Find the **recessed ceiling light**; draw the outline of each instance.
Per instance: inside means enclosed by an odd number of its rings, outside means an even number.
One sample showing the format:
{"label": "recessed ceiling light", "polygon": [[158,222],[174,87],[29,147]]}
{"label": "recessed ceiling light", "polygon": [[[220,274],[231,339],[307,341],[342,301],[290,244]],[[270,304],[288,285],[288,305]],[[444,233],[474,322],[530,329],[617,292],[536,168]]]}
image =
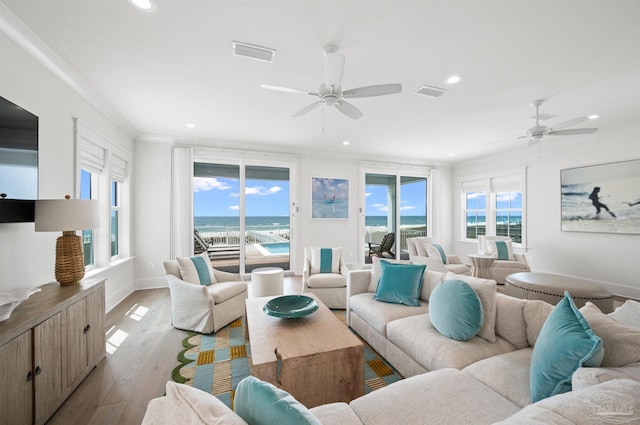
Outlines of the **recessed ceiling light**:
{"label": "recessed ceiling light", "polygon": [[341,143],[345,146],[346,146],[350,145],[350,142],[346,140]]}
{"label": "recessed ceiling light", "polygon": [[453,153],[449,153],[448,156],[451,157],[455,156],[455,154]]}
{"label": "recessed ceiling light", "polygon": [[588,116],[588,119],[593,120],[599,118],[599,115],[595,114]]}
{"label": "recessed ceiling light", "polygon": [[461,77],[457,75],[452,75],[454,76],[450,76],[446,81],[446,84],[450,84],[450,85],[459,83],[462,79]]}
{"label": "recessed ceiling light", "polygon": [[194,128],[196,127],[195,124],[191,123],[186,123],[185,126],[189,128]]}
{"label": "recessed ceiling light", "polygon": [[151,0],[128,0],[132,5],[141,10],[149,12],[152,12],[156,10],[156,6],[154,2]]}

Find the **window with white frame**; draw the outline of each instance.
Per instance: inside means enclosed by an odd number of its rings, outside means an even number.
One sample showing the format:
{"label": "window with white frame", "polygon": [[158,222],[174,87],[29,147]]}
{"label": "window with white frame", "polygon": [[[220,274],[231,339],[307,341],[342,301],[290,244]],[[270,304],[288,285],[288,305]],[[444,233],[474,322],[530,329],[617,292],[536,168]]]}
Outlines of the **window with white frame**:
{"label": "window with white frame", "polygon": [[129,155],[113,154],[114,144],[77,121],[76,132],[77,152],[79,175],[77,196],[82,199],[98,199],[100,214],[100,225],[101,231],[89,230],[82,230],[84,247],[85,265],[87,269],[106,266],[113,260],[119,258],[128,251],[125,244],[129,241],[127,233],[129,226],[123,226],[123,214],[127,204],[127,194],[128,161],[123,159]]}
{"label": "window with white frame", "polygon": [[466,239],[477,239],[481,235],[509,236],[517,244],[522,244],[524,232],[523,201],[524,196],[522,188],[524,179],[523,174],[514,174],[509,176],[491,177],[484,179],[465,181],[461,183],[464,206],[464,230]]}

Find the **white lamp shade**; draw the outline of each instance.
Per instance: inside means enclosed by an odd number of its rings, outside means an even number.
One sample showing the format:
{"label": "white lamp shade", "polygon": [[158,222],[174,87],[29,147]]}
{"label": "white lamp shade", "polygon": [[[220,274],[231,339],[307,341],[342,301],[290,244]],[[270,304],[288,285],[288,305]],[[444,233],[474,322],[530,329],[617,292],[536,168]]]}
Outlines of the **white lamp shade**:
{"label": "white lamp shade", "polygon": [[35,205],[35,231],[41,232],[52,231],[71,231],[87,229],[93,229],[99,227],[99,209],[97,200],[71,199],[52,199],[50,200],[36,200]]}

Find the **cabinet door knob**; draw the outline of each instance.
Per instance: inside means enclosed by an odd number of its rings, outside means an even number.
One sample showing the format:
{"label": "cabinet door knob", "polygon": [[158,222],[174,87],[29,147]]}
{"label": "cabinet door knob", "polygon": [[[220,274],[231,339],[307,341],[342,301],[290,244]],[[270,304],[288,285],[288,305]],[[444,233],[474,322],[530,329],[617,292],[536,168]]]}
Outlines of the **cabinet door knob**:
{"label": "cabinet door knob", "polygon": [[83,334],[84,332],[85,334],[89,332],[91,328],[91,327],[88,323],[88,326],[87,324],[83,330]]}
{"label": "cabinet door knob", "polygon": [[38,375],[42,372],[42,370],[40,366],[37,366],[35,370],[35,374]]}
{"label": "cabinet door knob", "polygon": [[27,381],[32,381],[34,376],[32,371],[29,371],[27,375]]}

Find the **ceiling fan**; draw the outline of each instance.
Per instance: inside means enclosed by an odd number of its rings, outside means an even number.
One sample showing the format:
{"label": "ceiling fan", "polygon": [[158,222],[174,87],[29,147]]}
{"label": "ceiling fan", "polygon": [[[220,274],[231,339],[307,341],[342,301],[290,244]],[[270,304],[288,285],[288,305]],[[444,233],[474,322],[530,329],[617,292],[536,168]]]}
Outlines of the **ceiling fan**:
{"label": "ceiling fan", "polygon": [[559,123],[551,127],[540,125],[539,120],[540,119],[539,108],[545,100],[537,100],[532,103],[532,105],[536,110],[536,125],[528,129],[525,136],[518,137],[520,139],[525,138],[529,138],[528,146],[532,146],[538,143],[546,136],[574,135],[587,134],[591,134],[597,131],[599,128],[588,128],[566,129],[567,128],[584,122],[590,119],[589,117],[579,117],[574,119]]}
{"label": "ceiling fan", "polygon": [[347,116],[353,119],[358,119],[362,117],[363,113],[353,105],[344,99],[380,96],[402,92],[402,84],[387,84],[367,86],[342,91],[341,84],[343,78],[345,62],[345,57],[341,54],[337,53],[338,49],[336,46],[330,44],[324,47],[327,55],[326,61],[324,81],[320,86],[317,92],[312,92],[293,88],[262,84],[261,87],[268,89],[290,93],[316,96],[318,100],[293,114],[292,117],[298,117],[312,110],[321,105],[334,107]]}

